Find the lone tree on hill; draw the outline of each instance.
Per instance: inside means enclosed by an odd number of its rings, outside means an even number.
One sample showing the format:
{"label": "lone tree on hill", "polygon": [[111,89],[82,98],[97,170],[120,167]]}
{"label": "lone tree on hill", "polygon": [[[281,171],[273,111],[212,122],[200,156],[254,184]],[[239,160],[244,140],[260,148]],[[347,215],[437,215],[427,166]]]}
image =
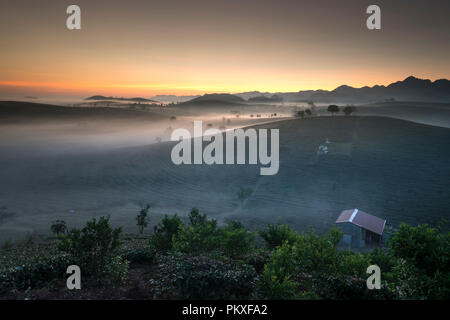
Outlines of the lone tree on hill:
{"label": "lone tree on hill", "polygon": [[351,106],[346,106],[343,110],[344,114],[347,116],[351,115],[352,113],[356,111],[355,107]]}
{"label": "lone tree on hill", "polygon": [[241,187],[237,193],[238,199],[240,200],[241,204],[241,206],[243,206],[246,199],[251,195],[253,191],[252,188],[249,188]]}
{"label": "lone tree on hill", "polygon": [[66,222],[63,220],[55,220],[51,226],[51,231],[58,236],[61,235],[66,234],[68,230],[67,227]]}
{"label": "lone tree on hill", "polygon": [[150,206],[149,204],[145,204],[147,205],[141,209],[136,217],[137,226],[140,234],[143,234],[144,229],[147,227],[149,218],[148,215],[148,213]]}
{"label": "lone tree on hill", "polygon": [[331,112],[334,117],[334,113],[336,113],[340,111],[340,108],[336,105],[329,105],[328,109],[326,110],[330,112]]}

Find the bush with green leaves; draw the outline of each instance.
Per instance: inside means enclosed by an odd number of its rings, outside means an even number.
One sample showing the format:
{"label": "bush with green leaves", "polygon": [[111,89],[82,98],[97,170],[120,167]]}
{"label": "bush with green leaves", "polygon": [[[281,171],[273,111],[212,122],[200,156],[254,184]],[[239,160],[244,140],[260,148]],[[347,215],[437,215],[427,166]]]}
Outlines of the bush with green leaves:
{"label": "bush with green leaves", "polygon": [[270,259],[271,251],[267,250],[263,248],[254,248],[244,256],[241,257],[241,260],[248,264],[252,266],[258,274],[262,273],[264,269],[264,267],[268,262]]}
{"label": "bush with green leaves", "polygon": [[443,232],[446,220],[444,220],[436,229],[426,224],[413,227],[405,224],[401,224],[397,232],[388,240],[388,248],[392,255],[396,259],[396,263],[392,269],[392,278],[391,287],[401,298],[416,299],[450,299],[450,232]]}
{"label": "bush with green leaves", "polygon": [[[295,234],[291,240],[285,242],[274,250],[269,261],[264,267],[264,271],[259,283],[259,290],[264,298],[275,299],[292,299],[304,296],[305,292],[323,298],[329,298],[345,291],[347,297],[361,295],[360,290],[368,290],[366,286],[359,285],[361,279],[367,278],[366,271],[371,259],[368,255],[338,250],[337,246],[342,235],[337,229],[332,229],[326,236],[319,236],[310,230],[301,234]],[[360,279],[355,282],[354,291],[352,291],[351,279]],[[343,283],[337,283],[340,278]]]}
{"label": "bush with green leaves", "polygon": [[221,249],[224,255],[233,258],[238,258],[243,256],[250,252],[253,248],[254,235],[238,221],[230,221],[224,228],[219,229],[220,245]]}
{"label": "bush with green leaves", "polygon": [[35,289],[33,288],[47,287],[56,279],[63,279],[66,275],[67,267],[73,263],[67,255],[55,254],[49,257],[33,256],[28,257],[15,266],[11,266],[5,269],[0,270],[0,290],[13,289],[24,290],[30,288]]}
{"label": "bush with green leaves", "polygon": [[290,244],[295,240],[296,236],[294,232],[290,228],[290,227],[284,224],[270,224],[267,228],[258,232],[258,234],[262,237],[265,242],[268,249],[274,249],[282,245],[287,240]]}
{"label": "bush with green leaves", "polygon": [[179,232],[173,237],[173,250],[184,253],[194,254],[201,254],[211,252],[219,252],[223,255],[233,258],[237,258],[246,254],[253,248],[253,242],[254,238],[253,234],[246,229],[240,222],[235,221],[231,221],[224,227],[219,227],[216,220],[208,219],[206,214],[200,214],[197,208],[193,208],[189,215],[190,224],[185,227],[180,227]]}
{"label": "bush with green leaves", "polygon": [[165,215],[161,222],[154,227],[154,232],[150,240],[150,245],[155,251],[162,252],[166,252],[172,249],[173,245],[173,240],[174,236],[178,234],[181,227],[182,229],[183,223],[176,213],[172,217]]}
{"label": "bush with green leaves", "polygon": [[57,248],[62,252],[66,253],[81,269],[85,274],[96,275],[103,273],[106,265],[110,262],[112,258],[116,256],[117,250],[120,244],[119,240],[119,236],[121,232],[121,228],[112,228],[109,224],[109,216],[98,218],[94,218],[90,221],[81,229],[72,229],[65,235],[61,237]]}
{"label": "bush with green leaves", "polygon": [[125,259],[120,256],[116,256],[111,258],[109,262],[105,265],[104,273],[107,275],[106,279],[108,283],[114,287],[118,287],[124,283],[127,277],[129,268],[129,261]]}
{"label": "bush with green leaves", "polygon": [[187,226],[182,226],[173,238],[173,250],[184,253],[197,254],[220,250],[220,238],[219,231],[216,220],[211,220],[207,219],[206,215],[199,214],[197,209],[193,208],[189,215],[190,224]]}
{"label": "bush with green leaves", "polygon": [[161,298],[184,299],[247,299],[251,297],[254,290],[256,275],[255,271],[251,266],[240,263],[233,263],[208,256],[196,256],[175,254],[165,257],[160,265],[160,269],[165,271],[152,282],[157,289],[157,297]]}
{"label": "bush with green leaves", "polygon": [[263,299],[295,299],[297,295],[297,289],[298,285],[294,279],[294,275],[296,271],[295,262],[292,258],[293,254],[292,246],[285,242],[285,244],[273,251],[270,260],[264,267],[263,273],[258,282],[259,293]]}

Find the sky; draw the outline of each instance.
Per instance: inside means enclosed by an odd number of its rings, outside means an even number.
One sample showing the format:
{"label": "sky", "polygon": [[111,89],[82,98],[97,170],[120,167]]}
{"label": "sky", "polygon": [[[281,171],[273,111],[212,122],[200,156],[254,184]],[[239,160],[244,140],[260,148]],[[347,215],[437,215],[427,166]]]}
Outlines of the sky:
{"label": "sky", "polygon": [[[357,87],[389,84],[412,75],[433,80],[450,77],[450,1],[387,0],[383,1],[348,0],[271,0],[149,0],[107,1],[95,0],[47,1],[1,0],[0,8],[0,96],[28,96],[63,95],[84,97],[93,94],[148,97],[158,94],[190,95],[217,92],[241,92],[250,91],[289,92],[314,89],[331,90],[343,84]],[[67,30],[66,25],[66,7],[75,3],[81,7],[81,30]],[[368,30],[366,26],[366,9],[372,3],[381,7],[381,30]]]}

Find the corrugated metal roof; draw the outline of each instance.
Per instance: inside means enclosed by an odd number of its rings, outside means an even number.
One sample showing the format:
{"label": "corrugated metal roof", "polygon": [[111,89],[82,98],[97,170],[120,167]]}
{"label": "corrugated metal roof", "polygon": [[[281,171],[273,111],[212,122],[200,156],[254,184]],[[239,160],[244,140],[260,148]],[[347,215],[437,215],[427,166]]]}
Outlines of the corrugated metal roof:
{"label": "corrugated metal roof", "polygon": [[351,223],[365,229],[380,235],[382,235],[385,226],[386,220],[377,217],[369,214],[358,209],[351,209],[342,211],[335,223]]}

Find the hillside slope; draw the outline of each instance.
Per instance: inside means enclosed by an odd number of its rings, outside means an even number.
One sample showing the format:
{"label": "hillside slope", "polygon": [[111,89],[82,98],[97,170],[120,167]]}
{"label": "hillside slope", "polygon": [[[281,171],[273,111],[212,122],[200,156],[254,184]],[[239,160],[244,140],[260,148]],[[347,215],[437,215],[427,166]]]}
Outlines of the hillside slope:
{"label": "hillside slope", "polygon": [[[11,213],[11,217],[0,224],[0,233],[3,238],[34,230],[47,232],[49,222],[59,218],[65,219],[72,225],[80,224],[93,216],[110,214],[113,221],[132,231],[135,227],[135,216],[142,203],[150,202],[152,206],[152,224],[165,213],[178,213],[183,215],[194,206],[220,220],[239,219],[257,228],[280,219],[300,230],[311,226],[322,232],[332,227],[342,209],[358,208],[387,220],[389,224],[397,225],[401,222],[414,223],[438,223],[441,218],[449,218],[450,196],[450,152],[448,145],[450,129],[428,126],[400,120],[380,117],[355,117],[351,116],[288,120],[259,126],[259,128],[278,128],[280,132],[280,170],[275,176],[259,176],[259,165],[175,165],[169,160],[173,142],[104,152],[63,155],[47,157],[30,154],[17,158],[5,149],[0,151],[0,167],[9,169],[0,171],[0,206]],[[242,208],[236,195],[240,187],[250,187],[254,191]],[[318,146],[324,144],[327,138],[331,141],[329,154],[317,156]]]}

